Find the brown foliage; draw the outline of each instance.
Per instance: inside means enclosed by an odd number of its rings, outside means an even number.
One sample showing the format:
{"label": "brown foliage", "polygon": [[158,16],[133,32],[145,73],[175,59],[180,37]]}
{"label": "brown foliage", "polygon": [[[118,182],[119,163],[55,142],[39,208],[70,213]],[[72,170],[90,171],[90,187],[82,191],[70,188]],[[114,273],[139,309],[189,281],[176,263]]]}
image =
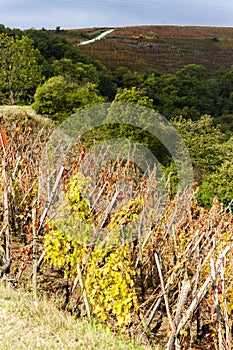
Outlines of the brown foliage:
{"label": "brown foliage", "polygon": [[113,70],[119,67],[126,67],[133,71],[138,71],[143,73],[149,69],[156,70],[167,73],[174,73],[179,69],[187,65],[193,63],[203,65],[207,70],[210,76],[213,72],[222,67],[226,69],[230,69],[232,62],[232,52],[233,44],[232,37],[233,29],[229,28],[174,26],[137,26],[131,27],[117,28],[104,39],[89,45],[80,48],[92,57],[99,60],[105,64],[108,69]]}
{"label": "brown foliage", "polygon": [[[105,219],[105,229],[107,229],[112,217],[132,198],[144,198],[143,204],[137,212],[138,218],[134,223],[137,235],[130,245],[132,256],[132,266],[135,270],[135,284],[139,303],[139,307],[129,328],[129,333],[147,343],[153,344],[157,341],[165,348],[180,343],[182,349],[200,346],[204,349],[214,349],[231,341],[230,332],[232,328],[232,297],[233,245],[232,241],[233,225],[232,213],[229,208],[224,210],[221,204],[214,198],[212,207],[209,211],[197,206],[193,187],[171,199],[167,192],[162,203],[157,191],[157,187],[153,172],[146,178],[142,178],[131,158],[123,163],[120,158],[113,162],[106,162],[100,170],[94,151],[87,153],[85,145],[76,144],[76,155],[66,159],[63,188],[65,189],[67,182],[78,170],[85,175],[92,174],[93,187],[89,189],[93,199],[99,198],[93,210],[93,223],[97,225]],[[11,118],[2,117],[1,128],[6,131],[9,145],[6,149],[8,165],[8,188],[10,213],[9,223],[10,229],[12,262],[10,271],[5,271],[5,278],[11,279],[15,282],[21,281],[30,286],[32,254],[32,234],[31,209],[36,207],[39,221],[45,204],[38,201],[37,185],[42,152],[51,129],[44,128],[24,111]],[[52,269],[44,263],[38,281],[41,290],[52,295],[59,296],[62,303],[66,305],[69,298],[74,281],[64,281],[62,271]],[[116,205],[107,218],[106,214],[108,206],[116,193],[116,183],[119,191]],[[45,224],[38,241],[40,254],[43,250],[43,233],[48,230]],[[4,241],[5,227],[1,225],[1,246],[5,250]],[[75,303],[76,307],[80,306],[81,295]],[[1,206],[1,218],[5,215],[3,206]],[[124,224],[129,224],[125,219]]]}

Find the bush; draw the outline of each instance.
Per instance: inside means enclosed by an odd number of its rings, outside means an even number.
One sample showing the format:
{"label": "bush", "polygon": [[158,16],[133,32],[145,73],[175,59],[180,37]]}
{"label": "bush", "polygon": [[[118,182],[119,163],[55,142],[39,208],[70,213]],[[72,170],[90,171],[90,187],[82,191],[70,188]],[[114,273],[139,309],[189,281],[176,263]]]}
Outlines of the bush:
{"label": "bush", "polygon": [[50,78],[41,86],[37,88],[34,98],[34,102],[31,107],[38,113],[50,116],[54,120],[59,122],[63,121],[66,117],[75,112],[76,109],[90,106],[99,103],[103,101],[102,97],[98,95],[98,91],[96,85],[88,82],[85,86],[80,86],[73,82],[68,81],[62,76],[57,76]]}

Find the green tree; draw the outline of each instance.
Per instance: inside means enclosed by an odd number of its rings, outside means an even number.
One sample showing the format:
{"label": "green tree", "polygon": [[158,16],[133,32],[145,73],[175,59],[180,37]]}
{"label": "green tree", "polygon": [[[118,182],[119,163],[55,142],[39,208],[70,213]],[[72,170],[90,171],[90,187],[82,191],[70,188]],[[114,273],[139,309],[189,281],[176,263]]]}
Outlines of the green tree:
{"label": "green tree", "polygon": [[53,120],[61,122],[63,120],[68,116],[75,112],[78,108],[82,108],[94,105],[103,102],[103,98],[98,94],[97,88],[95,84],[89,83],[83,86],[69,80],[62,76],[56,76],[51,78],[50,78],[41,86],[37,88],[34,98],[35,102],[31,105],[37,112],[45,115],[49,115]]}
{"label": "green tree", "polygon": [[173,121],[173,124],[183,139],[190,154],[196,174],[196,180],[200,181],[202,177],[211,173],[215,171],[221,165],[225,158],[225,152],[223,146],[226,141],[226,137],[221,131],[219,127],[214,125],[214,120],[210,116],[206,115],[200,118],[197,122],[190,119],[188,121],[181,117]]}
{"label": "green tree", "polygon": [[227,140],[227,136],[221,131],[220,127],[214,125],[214,119],[209,116],[202,116],[199,121],[186,120],[181,118],[172,122],[184,140],[191,157],[193,163],[196,179],[198,186],[197,197],[199,204],[209,209],[213,203],[213,198],[217,197],[225,206],[229,204],[233,198],[233,163],[232,159],[233,147],[233,137]]}
{"label": "green tree", "polygon": [[[121,138],[125,140],[133,140],[149,149],[156,157],[160,161],[165,165],[171,160],[166,149],[158,139],[153,134],[149,132],[151,126],[153,130],[154,119],[156,114],[158,119],[158,123],[161,122],[159,114],[154,111],[153,106],[153,100],[146,95],[146,90],[134,87],[130,89],[123,89],[119,88],[114,99],[109,108],[105,121],[105,125],[90,133],[89,131],[88,140],[95,140],[96,142],[104,140],[115,139]],[[141,106],[138,109],[136,105]]]}
{"label": "green tree", "polygon": [[153,99],[154,103],[154,107],[157,110],[169,120],[175,116],[180,115],[180,111],[178,107],[179,98],[178,97],[178,79],[174,75],[170,74],[164,74],[160,75],[152,73],[144,82],[144,86],[146,90],[149,97]]}
{"label": "green tree", "polygon": [[0,34],[0,79],[1,85],[0,89],[6,98],[1,102],[9,103],[13,105],[17,103],[18,104],[30,103],[32,101],[36,88],[42,81],[42,75],[41,56],[38,50],[34,48],[32,40],[25,36],[24,35],[21,39],[12,37],[5,34]]}
{"label": "green tree", "polygon": [[230,70],[226,72],[221,72],[217,78],[218,90],[217,104],[217,108],[218,116],[229,114],[233,114],[233,65]]}
{"label": "green tree", "polygon": [[17,28],[12,29],[8,27],[6,27],[2,24],[0,24],[0,32],[1,34],[4,33],[10,36],[16,37],[16,36],[21,38],[23,34],[23,31]]}
{"label": "green tree", "polygon": [[129,89],[125,88],[123,89],[119,88],[117,92],[114,100],[113,103],[118,102],[124,102],[133,103],[151,108],[153,109],[153,100],[149,98],[146,94],[146,90],[145,89],[141,89],[134,86],[135,87],[133,87]]}
{"label": "green tree", "polygon": [[203,206],[209,209],[213,203],[213,198],[216,197],[225,207],[231,203],[233,199],[233,162],[226,159],[219,168],[217,168],[215,173],[209,174],[206,178],[201,184],[198,191],[196,196],[199,203]]}
{"label": "green tree", "polygon": [[206,68],[201,65],[193,64],[189,64],[176,72],[175,76],[177,79],[178,95],[179,99],[178,102],[178,106],[180,110],[180,113],[183,117],[188,118],[195,120],[199,119],[201,115],[208,114],[212,115],[214,110],[213,105],[214,107],[215,80],[211,79],[206,79]]}
{"label": "green tree", "polygon": [[54,60],[51,65],[54,75],[58,76],[62,76],[66,78],[67,79],[74,80],[75,78],[76,65],[73,63],[71,59],[65,58],[63,58],[59,60]]}
{"label": "green tree", "polygon": [[114,99],[114,97],[116,93],[117,88],[117,84],[114,81],[113,76],[105,67],[101,67],[101,69],[98,69],[98,73],[99,81],[98,88],[102,96],[105,96],[110,100]]}
{"label": "green tree", "polygon": [[143,80],[143,76],[137,72],[131,72],[128,68],[124,67],[121,67],[117,68],[114,74],[114,77],[118,87],[125,88],[130,88],[134,86],[139,86],[142,84]]}
{"label": "green tree", "polygon": [[96,67],[95,68],[93,64],[85,64],[81,62],[75,63],[73,63],[71,59],[67,58],[63,58],[60,60],[56,60],[52,63],[52,67],[55,74],[56,75],[61,75],[65,77],[66,79],[71,80],[75,82],[84,83],[91,82],[95,84],[99,84],[99,80],[98,73]]}

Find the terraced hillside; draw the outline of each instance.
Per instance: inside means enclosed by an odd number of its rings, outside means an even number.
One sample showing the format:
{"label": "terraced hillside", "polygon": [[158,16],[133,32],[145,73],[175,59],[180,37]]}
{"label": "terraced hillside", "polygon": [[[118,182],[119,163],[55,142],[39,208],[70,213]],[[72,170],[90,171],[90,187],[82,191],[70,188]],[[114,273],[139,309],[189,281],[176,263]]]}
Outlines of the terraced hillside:
{"label": "terraced hillside", "polygon": [[[216,71],[221,67],[229,69],[233,61],[233,28],[208,27],[168,26],[140,26],[136,27],[131,27],[117,28],[110,34],[102,40],[79,48],[90,56],[103,62],[109,69],[114,70],[118,67],[123,66],[135,71],[144,72],[147,70],[158,70],[162,72],[169,72],[173,73],[185,65],[192,63],[200,64],[206,67],[209,73]],[[101,28],[99,31],[96,28],[92,29],[67,30],[62,33],[76,46],[82,39],[83,35],[88,38],[93,34],[105,29]]]}

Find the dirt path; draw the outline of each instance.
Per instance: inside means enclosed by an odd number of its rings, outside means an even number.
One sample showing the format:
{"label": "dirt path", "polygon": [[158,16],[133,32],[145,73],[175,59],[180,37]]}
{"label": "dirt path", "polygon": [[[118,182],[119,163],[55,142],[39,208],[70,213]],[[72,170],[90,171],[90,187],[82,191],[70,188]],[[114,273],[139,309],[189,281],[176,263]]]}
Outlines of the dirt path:
{"label": "dirt path", "polygon": [[100,34],[100,35],[93,39],[86,41],[80,43],[79,45],[86,45],[94,42],[98,40],[100,40],[106,36],[107,35],[111,33],[114,29],[109,29],[111,30],[108,30]]}

